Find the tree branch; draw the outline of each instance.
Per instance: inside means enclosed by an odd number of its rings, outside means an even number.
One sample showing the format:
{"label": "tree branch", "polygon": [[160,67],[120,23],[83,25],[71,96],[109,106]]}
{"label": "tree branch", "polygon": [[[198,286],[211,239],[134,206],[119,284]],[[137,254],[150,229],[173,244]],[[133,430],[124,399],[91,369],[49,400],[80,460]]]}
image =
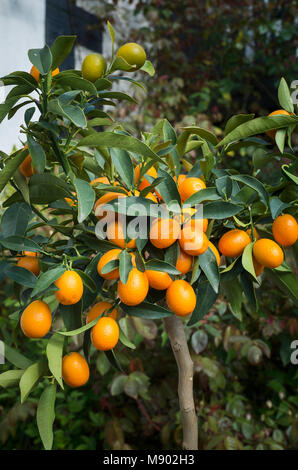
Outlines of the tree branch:
{"label": "tree branch", "polygon": [[171,345],[176,361],[178,367],[179,375],[178,392],[180,408],[182,414],[183,436],[183,441],[182,448],[186,450],[198,450],[198,426],[196,413],[194,404],[193,391],[193,362],[190,356],[182,321],[179,317],[174,315],[164,319],[165,328],[170,340]]}

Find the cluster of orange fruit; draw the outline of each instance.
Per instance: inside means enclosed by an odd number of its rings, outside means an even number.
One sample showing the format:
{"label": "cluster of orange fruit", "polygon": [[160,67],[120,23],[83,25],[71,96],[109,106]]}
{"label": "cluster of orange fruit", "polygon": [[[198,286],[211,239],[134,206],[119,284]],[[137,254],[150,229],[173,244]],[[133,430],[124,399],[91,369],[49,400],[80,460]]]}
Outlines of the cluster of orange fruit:
{"label": "cluster of orange fruit", "polygon": [[[105,302],[97,302],[90,310],[86,319],[87,324],[103,313],[107,313],[109,316],[102,316],[95,325],[91,328],[91,341],[95,348],[101,351],[106,351],[114,348],[118,341],[119,337],[119,328],[116,320],[117,312],[111,303]],[[49,332],[52,325],[52,315],[49,307],[46,302],[39,300],[35,300],[28,305],[21,315],[20,323],[23,333],[30,338],[42,338]],[[83,294],[83,283],[81,278],[77,272],[73,270],[67,270],[62,275],[54,284],[60,289],[55,292],[56,297],[59,302],[64,305],[72,305],[80,301]],[[65,382],[72,387],[76,387],[84,385],[87,381],[89,377],[89,367],[87,362],[81,354],[74,352],[64,356],[62,364],[62,375]]]}
{"label": "cluster of orange fruit", "polygon": [[[282,264],[284,260],[284,255],[283,251],[279,245],[286,247],[292,246],[296,241],[298,237],[298,225],[294,217],[289,214],[284,214],[277,217],[272,224],[272,232],[274,240],[267,238],[260,238],[255,228],[254,233],[255,242],[253,246],[253,262],[256,276],[259,276],[263,271],[264,267],[271,268],[276,268]],[[252,242],[251,235],[251,230],[246,231],[234,229],[227,232],[220,238],[218,246],[221,253],[225,256],[232,258],[240,256],[248,244]]]}

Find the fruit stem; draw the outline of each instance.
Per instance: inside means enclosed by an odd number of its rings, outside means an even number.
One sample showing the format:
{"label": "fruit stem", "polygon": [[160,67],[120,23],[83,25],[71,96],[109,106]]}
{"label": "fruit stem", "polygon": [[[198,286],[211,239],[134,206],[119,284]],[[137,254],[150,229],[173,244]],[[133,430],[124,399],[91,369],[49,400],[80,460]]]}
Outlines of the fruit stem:
{"label": "fruit stem", "polygon": [[183,438],[182,448],[185,450],[198,450],[198,426],[193,394],[193,362],[191,358],[187,342],[183,325],[181,318],[174,315],[164,319],[165,330],[168,335],[176,362],[178,367],[179,377],[178,392],[180,408],[182,416]]}

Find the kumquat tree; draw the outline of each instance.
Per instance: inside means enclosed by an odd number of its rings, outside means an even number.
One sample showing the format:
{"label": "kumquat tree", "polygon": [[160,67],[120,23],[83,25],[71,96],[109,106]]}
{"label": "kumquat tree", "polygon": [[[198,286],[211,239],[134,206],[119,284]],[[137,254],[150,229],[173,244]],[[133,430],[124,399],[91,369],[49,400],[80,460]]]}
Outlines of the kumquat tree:
{"label": "kumquat tree", "polygon": [[[183,434],[182,449],[198,449],[198,424],[193,392],[193,361],[187,343],[192,333],[200,344],[200,327],[220,295],[227,299],[230,322],[244,331],[247,320],[259,317],[256,290],[268,276],[292,298],[297,298],[297,286],[292,261],[298,228],[295,218],[297,199],[295,191],[297,162],[291,142],[298,120],[286,81],[282,78],[277,92],[281,108],[264,117],[242,114],[233,116],[227,121],[221,141],[213,132],[197,126],[176,129],[164,118],[136,138],[105,111],[105,105],[116,106],[117,100],[136,101],[130,95],[112,89],[114,83],[128,82],[137,87],[144,86],[132,77],[135,71],[154,74],[154,68],[140,44],[127,43],[114,52],[114,31],[109,23],[113,57],[109,64],[101,54],[90,54],[84,59],[81,70],[58,70],[71,50],[76,37],[60,35],[51,46],[29,50],[28,55],[32,65],[31,71],[15,71],[2,78],[4,85],[12,87],[0,109],[1,120],[11,117],[27,105],[21,130],[22,148],[9,155],[1,151],[0,189],[4,209],[1,221],[0,244],[0,278],[11,283],[19,306],[9,317],[10,331],[3,339],[5,360],[13,367],[0,374],[0,385],[5,388],[19,387],[22,404],[36,388],[40,393],[36,414],[38,430],[45,449],[52,449],[55,407],[66,387],[82,387],[92,379],[92,361],[104,357],[119,373],[117,386],[133,397],[143,393],[146,400],[146,376],[140,371],[129,372],[118,358],[118,352],[126,349],[131,356],[141,340],[134,326],[139,320],[155,322],[164,343],[169,341],[178,367],[178,392]],[[228,167],[231,153],[241,159],[246,148],[254,150],[252,174],[242,174]],[[268,356],[268,348],[264,340],[251,343],[249,354],[257,364],[260,355]],[[38,342],[40,355],[33,360],[26,355],[26,342]],[[263,179],[263,168],[273,161],[278,170],[271,182]]]}

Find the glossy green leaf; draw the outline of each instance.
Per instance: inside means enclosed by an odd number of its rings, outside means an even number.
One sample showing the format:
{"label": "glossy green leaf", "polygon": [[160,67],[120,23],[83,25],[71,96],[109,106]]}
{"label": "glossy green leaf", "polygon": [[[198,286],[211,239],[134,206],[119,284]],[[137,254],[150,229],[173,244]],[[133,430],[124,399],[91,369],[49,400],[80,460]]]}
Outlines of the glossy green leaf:
{"label": "glossy green leaf", "polygon": [[55,411],[56,389],[56,384],[49,384],[43,391],[40,397],[37,409],[36,420],[37,418],[37,424],[40,436],[45,449],[50,450],[52,449],[53,441],[53,425],[55,417]]}
{"label": "glossy green leaf", "polygon": [[52,65],[52,54],[50,48],[46,45],[41,49],[30,49],[28,52],[28,56],[30,61],[37,69],[40,73],[42,75],[46,75],[49,71]]}
{"label": "glossy green leaf", "polygon": [[256,276],[254,267],[253,262],[252,252],[254,243],[249,243],[245,248],[243,252],[241,260],[242,260],[242,265],[247,272],[249,272],[258,282],[257,276]]}
{"label": "glossy green leaf", "polygon": [[285,203],[281,201],[278,197],[271,197],[269,203],[269,205],[272,217],[274,219],[278,216],[287,208],[291,206],[291,204]]}
{"label": "glossy green leaf", "polygon": [[66,269],[64,266],[60,265],[56,267],[48,270],[40,275],[38,280],[31,294],[31,298],[35,296],[46,289],[53,284],[56,280],[62,276]]}
{"label": "glossy green leaf", "polygon": [[81,223],[86,219],[93,209],[94,204],[95,200],[95,193],[91,185],[86,181],[75,177],[74,181],[74,185],[76,189],[76,192],[78,200],[78,222]]}
{"label": "glossy green leaf", "polygon": [[0,384],[3,388],[7,388],[12,387],[18,384],[24,372],[24,370],[10,370],[0,374]]}
{"label": "glossy green leaf", "polygon": [[37,252],[42,251],[40,247],[37,243],[30,239],[18,235],[14,235],[8,237],[4,239],[1,239],[0,242],[5,248],[12,250],[21,252],[22,251],[30,251]]}
{"label": "glossy green leaf", "polygon": [[294,108],[293,103],[291,97],[290,91],[287,84],[286,80],[282,77],[278,88],[278,99],[280,104],[282,108],[286,110],[290,113],[294,113]]}
{"label": "glossy green leaf", "polygon": [[74,43],[76,39],[76,36],[58,36],[55,40],[51,47],[52,59],[52,69],[54,69],[62,64],[62,63],[70,53],[73,47]]}
{"label": "glossy green leaf", "polygon": [[213,252],[209,247],[206,252],[199,256],[199,265],[209,281],[213,289],[216,293],[218,293],[219,285],[219,272],[216,258]]}
{"label": "glossy green leaf", "polygon": [[11,265],[5,269],[5,275],[11,279],[12,280],[25,287],[32,288],[34,288],[37,282],[37,279],[35,275],[30,271],[26,269],[19,266],[13,265]]}
{"label": "glossy green leaf", "polygon": [[0,340],[0,344],[2,345],[4,352],[5,359],[16,367],[20,369],[27,369],[31,364],[32,366],[32,361],[28,359],[28,358],[24,356],[18,351],[12,348]]}
{"label": "glossy green leaf", "polygon": [[46,155],[41,145],[30,136],[28,134],[27,139],[27,141],[28,149],[32,159],[32,163],[33,165],[36,169],[38,173],[43,173],[46,163]]}
{"label": "glossy green leaf", "polygon": [[203,217],[209,219],[225,219],[229,217],[231,217],[237,214],[243,210],[242,206],[231,203],[229,202],[220,201],[216,202],[210,202],[205,204],[203,208]]}
{"label": "glossy green leaf", "polygon": [[221,198],[218,193],[216,189],[217,188],[210,187],[209,188],[203,189],[198,191],[191,196],[186,200],[184,204],[185,206],[190,205],[192,206],[207,201],[212,201],[221,200]]}
{"label": "glossy green leaf", "polygon": [[24,160],[28,154],[28,149],[24,149],[20,151],[15,152],[17,153],[12,154],[10,158],[5,165],[1,170],[0,175],[0,192],[1,192],[15,172]]}
{"label": "glossy green leaf", "polygon": [[126,135],[113,133],[114,132],[102,132],[85,137],[78,142],[77,146],[80,147],[84,146],[97,147],[101,147],[120,148],[124,150],[130,151],[134,153],[139,154],[146,158],[152,159],[154,163],[154,161],[158,161],[163,162],[158,155],[154,152],[145,144],[139,140],[134,137]]}
{"label": "glossy green leaf", "polygon": [[160,168],[158,171],[158,177],[163,178],[163,180],[157,185],[157,189],[158,191],[161,195],[165,203],[168,204],[172,201],[177,201],[179,205],[181,202],[181,198],[177,188],[177,186],[174,180],[169,173],[168,173]]}
{"label": "glossy green leaf", "polygon": [[129,274],[133,267],[131,254],[125,250],[123,250],[119,255],[119,267],[120,279],[123,284],[126,284],[129,276]]}
{"label": "glossy green leaf", "polygon": [[132,189],[134,186],[134,182],[135,178],[133,165],[130,157],[128,152],[122,149],[116,148],[115,149],[111,149],[110,153],[111,155],[112,161],[120,177],[128,188]]}
{"label": "glossy green leaf", "polygon": [[293,116],[289,116],[279,115],[281,116],[260,117],[253,119],[242,124],[237,127],[231,132],[222,139],[218,144],[218,146],[226,145],[232,142],[240,139],[244,139],[251,136],[264,133],[267,131],[290,126],[298,123],[298,117]]}
{"label": "glossy green leaf", "polygon": [[64,387],[62,377],[62,360],[64,341],[64,336],[54,333],[49,340],[46,349],[46,353],[48,360],[49,368],[51,372],[63,390]]}
{"label": "glossy green leaf", "polygon": [[171,275],[177,275],[182,273],[174,266],[168,262],[161,260],[156,260],[155,259],[148,261],[146,264],[146,269],[163,272],[165,272]]}
{"label": "glossy green leaf", "polygon": [[20,380],[19,385],[21,393],[21,403],[23,403],[27,398],[41,377],[41,376],[45,374],[46,370],[45,361],[41,360],[29,366],[24,372]]}
{"label": "glossy green leaf", "polygon": [[229,134],[231,132],[237,127],[242,124],[248,121],[253,119],[255,115],[253,114],[239,114],[231,117],[228,121],[225,127],[225,135]]}
{"label": "glossy green leaf", "polygon": [[121,309],[127,314],[129,315],[146,319],[154,319],[165,318],[174,314],[172,312],[160,306],[148,302],[144,302],[136,306],[128,306],[122,303],[120,305]]}
{"label": "glossy green leaf", "polygon": [[242,287],[237,279],[234,279],[233,282],[225,282],[221,284],[225,295],[228,300],[230,309],[233,315],[240,321],[242,320]]}
{"label": "glossy green leaf", "polygon": [[209,281],[204,279],[203,281],[199,282],[198,286],[196,290],[197,301],[196,306],[187,324],[188,328],[194,325],[204,317],[209,311],[218,297],[218,293],[214,291]]}
{"label": "glossy green leaf", "polygon": [[261,201],[267,206],[268,206],[269,200],[269,195],[266,190],[264,186],[260,181],[253,177],[249,175],[232,175],[231,177],[233,180],[238,181],[246,185],[251,188],[257,192],[259,196]]}
{"label": "glossy green leaf", "polygon": [[16,203],[9,207],[4,213],[1,220],[1,233],[4,238],[15,235],[23,236],[25,232],[29,222],[32,216],[32,211],[29,205],[25,203]]}
{"label": "glossy green leaf", "polygon": [[148,60],[146,60],[144,64],[140,69],[141,70],[145,72],[151,76],[151,77],[154,76],[155,72],[155,70],[153,64]]}

